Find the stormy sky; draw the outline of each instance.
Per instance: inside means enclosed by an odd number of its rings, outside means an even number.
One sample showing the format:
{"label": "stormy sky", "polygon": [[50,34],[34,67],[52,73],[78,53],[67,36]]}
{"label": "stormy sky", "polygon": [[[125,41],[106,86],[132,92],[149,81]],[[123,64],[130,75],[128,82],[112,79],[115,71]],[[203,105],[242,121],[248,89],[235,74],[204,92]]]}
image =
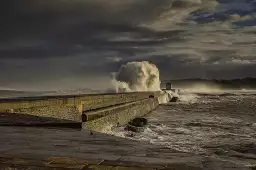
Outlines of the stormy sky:
{"label": "stormy sky", "polygon": [[117,71],[121,64],[131,61],[150,61],[158,66],[162,79],[195,78],[222,78],[226,79],[246,77],[256,77],[256,0],[125,0],[2,0],[0,4],[1,18],[0,37],[0,87],[5,88],[40,90],[50,89],[81,88],[85,87],[98,89],[107,87],[111,72]]}

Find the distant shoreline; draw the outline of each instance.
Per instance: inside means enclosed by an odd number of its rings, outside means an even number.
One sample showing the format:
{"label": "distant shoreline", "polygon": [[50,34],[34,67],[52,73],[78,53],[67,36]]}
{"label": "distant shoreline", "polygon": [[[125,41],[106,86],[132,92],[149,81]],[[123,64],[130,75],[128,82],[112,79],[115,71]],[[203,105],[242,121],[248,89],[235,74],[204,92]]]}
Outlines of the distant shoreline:
{"label": "distant shoreline", "polygon": [[256,78],[248,77],[247,78],[235,79],[226,80],[224,79],[202,79],[198,78],[192,79],[181,79],[167,80],[163,80],[162,83],[164,83],[164,84],[168,82],[172,83],[174,87],[185,88],[189,88],[194,86],[201,85],[209,87],[224,89],[233,89],[237,90],[248,89],[256,89]]}

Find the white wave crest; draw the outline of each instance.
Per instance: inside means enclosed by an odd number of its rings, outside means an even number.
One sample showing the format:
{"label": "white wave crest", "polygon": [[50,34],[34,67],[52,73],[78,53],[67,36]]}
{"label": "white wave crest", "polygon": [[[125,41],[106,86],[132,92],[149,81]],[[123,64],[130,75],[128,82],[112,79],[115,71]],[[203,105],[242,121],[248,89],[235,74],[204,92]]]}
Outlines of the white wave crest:
{"label": "white wave crest", "polygon": [[115,73],[113,81],[112,82],[112,86],[113,84],[116,91],[117,92],[122,92],[143,91],[161,91],[160,86],[160,76],[159,71],[156,65],[152,64],[147,61],[144,61],[140,62],[129,62],[126,64],[121,66],[117,73]]}

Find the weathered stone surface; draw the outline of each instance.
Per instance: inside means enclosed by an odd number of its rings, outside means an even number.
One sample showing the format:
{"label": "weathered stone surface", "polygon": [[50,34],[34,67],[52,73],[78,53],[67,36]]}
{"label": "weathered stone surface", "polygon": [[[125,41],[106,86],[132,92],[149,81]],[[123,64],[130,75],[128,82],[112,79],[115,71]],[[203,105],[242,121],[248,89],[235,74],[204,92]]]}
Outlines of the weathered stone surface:
{"label": "weathered stone surface", "polygon": [[157,98],[149,98],[147,99],[138,101],[127,106],[127,109],[116,109],[111,110],[111,114],[105,116],[95,120],[86,122],[83,123],[83,127],[86,129],[88,129],[101,132],[102,131],[103,131],[106,126],[124,125],[133,119],[137,117],[143,116],[151,111],[156,108],[159,104]]}
{"label": "weathered stone surface", "polygon": [[61,105],[59,106],[53,106],[35,107],[25,108],[15,109],[14,108],[13,113],[17,114],[26,115],[36,116],[40,117],[51,118],[67,120],[76,121],[80,121],[81,119],[81,113],[79,113],[78,109],[75,107]]}
{"label": "weathered stone surface", "polygon": [[160,95],[160,93],[158,92],[142,92],[138,93],[134,92],[136,93],[121,93],[115,94],[117,93],[101,94],[90,94],[78,95],[56,96],[26,97],[18,98],[0,99],[0,111],[5,111],[13,109],[22,109],[34,107],[55,106],[66,105],[71,106],[75,106],[79,104],[84,103],[85,105],[84,110],[88,110],[97,108],[129,102],[143,99],[147,98],[151,95]]}
{"label": "weathered stone surface", "polygon": [[29,114],[24,114],[6,113],[0,113],[0,126],[25,126],[44,127],[60,127],[77,128],[81,129],[81,122],[73,121],[62,119],[51,118],[45,117],[34,116]]}
{"label": "weathered stone surface", "polygon": [[170,149],[141,142],[129,140],[95,132],[94,135],[90,135],[90,131],[80,131],[69,129],[50,129],[36,128],[14,127],[0,127],[0,144],[0,169],[118,169],[122,170],[131,169],[153,170],[151,169],[168,170],[236,170],[250,170],[244,166],[230,162],[220,161],[214,158],[209,159],[209,158],[181,152],[172,152]]}
{"label": "weathered stone surface", "polygon": [[0,112],[16,113],[23,114],[27,114],[36,116],[56,118],[69,120],[76,121],[81,121],[81,115],[83,111],[86,111],[121,104],[132,102],[149,98],[149,96],[153,94],[154,96],[161,95],[157,92],[142,92],[140,93],[126,93],[112,94],[96,94],[80,95],[58,96],[52,96],[32,97],[28,97],[9,99],[0,99]]}
{"label": "weathered stone surface", "polygon": [[135,106],[137,105],[139,101],[135,101],[137,102],[131,102],[123,104],[112,106],[105,108],[95,110],[84,112],[83,113],[83,118],[84,116],[83,122],[91,121],[97,119],[98,119],[105,116],[109,115],[113,113],[117,113]]}

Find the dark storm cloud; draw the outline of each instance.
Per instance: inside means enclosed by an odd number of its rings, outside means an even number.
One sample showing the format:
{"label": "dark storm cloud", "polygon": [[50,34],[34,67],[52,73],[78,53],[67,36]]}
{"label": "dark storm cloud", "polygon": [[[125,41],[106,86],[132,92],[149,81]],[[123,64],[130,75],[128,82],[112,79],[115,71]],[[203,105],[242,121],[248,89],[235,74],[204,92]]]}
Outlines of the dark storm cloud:
{"label": "dark storm cloud", "polygon": [[[26,46],[21,42],[17,47],[17,44],[12,44],[6,49],[4,48],[0,49],[1,57],[2,59],[21,58],[27,59],[28,58],[53,58],[67,56],[74,56],[78,54],[84,54],[96,51],[117,51],[121,52],[125,54],[137,53],[142,52],[140,53],[147,51],[149,47],[163,45],[167,43],[176,42],[181,42],[185,40],[181,37],[182,31],[169,31],[161,32],[149,31],[145,30],[145,32],[139,33],[137,32],[134,39],[128,40],[117,40],[113,41],[98,37],[79,36],[76,40],[67,38],[68,42],[59,42],[47,41],[37,46]],[[145,36],[146,40],[139,40],[144,38]],[[32,41],[31,43],[37,43]],[[138,47],[140,48],[133,48]],[[129,33],[132,34],[132,32]]]}
{"label": "dark storm cloud", "polygon": [[[232,29],[210,28],[206,25],[201,25],[198,23],[187,23],[186,16],[193,11],[205,12],[205,9],[214,4],[215,0],[110,0],[75,0],[71,1],[63,0],[24,0],[20,1],[12,0],[2,0],[0,6],[1,15],[0,40],[0,69],[1,85],[8,85],[50,81],[73,80],[77,82],[85,77],[108,76],[110,72],[116,71],[121,64],[130,61],[134,61],[149,60],[157,65],[161,72],[162,76],[185,77],[186,75],[191,77],[208,75],[209,65],[215,62],[222,61],[221,56],[227,56],[231,60],[233,55],[238,52],[245,56],[244,52],[228,45],[221,45],[219,40],[211,40],[224,38],[227,44],[234,35],[241,35]],[[248,39],[249,35],[253,34],[254,30],[243,30],[247,31],[248,37],[243,38],[239,37],[239,41],[231,42],[235,44],[244,43],[244,39]],[[252,55],[254,51],[251,50],[248,56]]]}
{"label": "dark storm cloud", "polygon": [[214,66],[216,67],[210,67],[212,68],[208,69],[208,77],[215,79],[223,78],[224,79],[231,79],[235,77],[233,77],[229,76],[233,74],[236,75],[235,78],[253,77],[255,77],[256,68],[256,64],[251,64],[253,65],[244,65],[230,66],[220,67]]}
{"label": "dark storm cloud", "polygon": [[[142,21],[146,21],[158,16],[163,12],[164,7],[171,3],[167,0],[154,1],[142,0],[137,2],[133,1],[126,1],[120,2],[116,0],[109,1],[103,0],[86,0],[88,1],[81,0],[69,1],[59,0],[53,1],[47,0],[43,1],[37,0],[25,0],[21,1],[9,0],[5,0],[1,2],[1,11],[3,15],[1,15],[4,27],[1,27],[4,34],[1,35],[7,40],[11,38],[17,38],[16,36],[20,37],[33,38],[34,36],[42,38],[50,38],[53,36],[61,36],[66,35],[71,32],[75,34],[74,30],[81,34],[85,33],[89,35],[96,32],[100,29],[105,30],[112,30],[114,31],[131,29]],[[123,27],[118,27],[118,25],[123,25]]]}
{"label": "dark storm cloud", "polygon": [[15,0],[5,0],[1,2],[1,10],[2,14],[1,16],[3,27],[1,27],[1,31],[2,41],[21,38],[33,39],[34,38],[48,39],[60,41],[62,40],[79,41],[79,37],[84,38],[83,33],[90,37],[107,31],[114,32],[143,32],[148,33],[148,31],[139,26],[142,23],[152,22],[152,20],[156,20],[162,14],[169,11],[178,6],[185,9],[190,7],[192,5],[199,5],[201,1],[181,0],[177,0],[173,1],[169,0],[161,0],[157,1],[147,0],[142,0],[138,1],[132,0],[122,0],[124,1],[114,0],[110,1],[104,0],[77,0],[73,1],[57,0],[53,1],[49,0],[42,1],[38,0],[25,0],[16,2]]}
{"label": "dark storm cloud", "polygon": [[[172,2],[168,0],[152,1],[146,0],[136,1],[132,0],[130,1],[126,0],[121,2],[116,0],[110,2],[105,0],[82,0],[68,1],[60,0],[52,1],[48,0],[44,1],[34,0],[35,1],[27,0],[22,1],[6,0],[1,2],[2,22],[3,27],[0,28],[0,50],[1,58],[40,58],[68,56],[86,52],[93,50],[118,50],[126,52],[132,47],[137,46],[149,46],[164,43],[167,41],[178,41],[179,37],[177,35],[178,31],[174,31],[158,32],[139,25],[142,22],[147,22],[153,20],[167,10],[170,10]],[[110,40],[114,36],[119,36],[123,33],[128,33],[134,37],[133,40],[113,42]],[[143,38],[148,38],[148,41],[136,41]],[[32,45],[39,41],[44,42],[36,46]],[[28,41],[32,46],[25,46]],[[81,45],[84,48],[76,48]],[[158,40],[164,38],[166,40]],[[187,5],[184,2],[184,7]]]}
{"label": "dark storm cloud", "polygon": [[198,6],[196,5],[201,4],[201,1],[195,0],[194,1],[188,0],[174,0],[173,4],[172,2],[172,7],[175,8],[182,8],[187,7]]}

